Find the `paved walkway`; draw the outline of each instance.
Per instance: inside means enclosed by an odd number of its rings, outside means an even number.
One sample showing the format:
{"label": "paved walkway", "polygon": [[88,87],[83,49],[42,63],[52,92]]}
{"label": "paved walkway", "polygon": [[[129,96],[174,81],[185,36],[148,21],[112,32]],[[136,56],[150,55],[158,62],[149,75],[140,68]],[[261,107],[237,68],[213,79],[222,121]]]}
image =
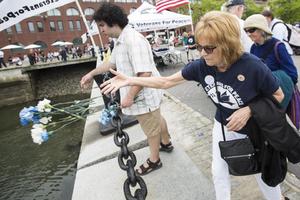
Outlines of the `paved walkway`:
{"label": "paved walkway", "polygon": [[[161,169],[151,173],[143,178],[147,184],[148,192],[147,200],[211,200],[215,199],[211,173],[211,137],[212,121],[208,119],[184,104],[167,93],[163,99],[162,112],[167,121],[175,148],[171,154],[165,153],[161,153],[161,159],[164,165]],[[123,192],[123,184],[127,176],[125,171],[121,170],[118,165],[116,154],[119,150],[113,142],[113,135],[103,136],[99,135],[99,124],[96,120],[100,117],[98,112],[87,119],[81,150],[78,162],[78,169],[75,182],[73,194],[73,200],[80,200],[84,199],[93,200],[121,200],[125,199]],[[232,200],[259,200],[263,198],[252,175],[245,177],[232,177]],[[281,184],[283,193],[292,200],[300,200],[300,188],[299,180],[292,175],[288,174],[285,182]],[[130,141],[129,145],[132,146],[145,142],[145,138],[139,125],[136,125],[125,130],[130,135]],[[148,148],[142,145],[142,148],[134,151],[137,157],[138,166],[145,160],[148,154]],[[100,95],[97,88],[93,90],[92,95]]]}

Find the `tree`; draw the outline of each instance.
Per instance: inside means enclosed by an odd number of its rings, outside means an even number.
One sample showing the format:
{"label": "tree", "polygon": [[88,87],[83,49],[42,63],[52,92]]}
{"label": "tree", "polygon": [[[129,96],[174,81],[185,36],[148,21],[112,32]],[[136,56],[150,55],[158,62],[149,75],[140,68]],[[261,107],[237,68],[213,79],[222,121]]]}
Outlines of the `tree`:
{"label": "tree", "polygon": [[[222,4],[226,2],[226,0],[196,0],[191,3],[192,17],[193,21],[195,24],[199,21],[200,17],[204,15],[206,13],[213,10],[220,10],[222,5]],[[255,4],[253,0],[245,0],[246,8],[246,10],[243,18],[246,18],[251,15],[257,13],[261,13],[262,11],[264,6]],[[186,6],[178,8],[178,12],[184,14],[188,15],[188,6]]]}
{"label": "tree", "polygon": [[[191,2],[192,18],[194,24],[195,24],[199,21],[200,17],[204,15],[206,13],[213,10],[220,10],[221,6],[225,1],[221,0],[194,0],[192,4]],[[184,14],[189,15],[188,8],[188,6],[186,6],[178,8],[178,12]]]}
{"label": "tree", "polygon": [[268,3],[272,11],[276,18],[280,18],[281,19],[285,22],[290,23],[292,24],[296,22],[300,22],[300,0],[270,0]]}
{"label": "tree", "polygon": [[246,7],[243,17],[243,19],[245,19],[251,15],[255,14],[260,13],[263,11],[265,5],[261,5],[257,4],[252,0],[245,0]]}

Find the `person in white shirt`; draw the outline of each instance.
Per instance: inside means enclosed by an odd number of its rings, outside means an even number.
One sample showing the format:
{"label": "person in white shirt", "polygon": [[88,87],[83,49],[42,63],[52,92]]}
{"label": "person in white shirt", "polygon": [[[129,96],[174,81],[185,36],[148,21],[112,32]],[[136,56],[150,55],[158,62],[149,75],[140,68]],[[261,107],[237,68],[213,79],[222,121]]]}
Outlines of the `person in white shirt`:
{"label": "person in white shirt", "polygon": [[4,67],[7,67],[5,62],[4,61],[4,52],[0,50],[0,68],[2,68],[2,64]]}
{"label": "person in white shirt", "polygon": [[[103,3],[94,15],[94,20],[99,24],[101,32],[107,36],[117,38],[110,60],[105,62],[82,77],[80,84],[84,87],[93,80],[94,76],[105,72],[112,68],[116,69],[121,72],[133,77],[156,77],[160,75],[155,65],[150,44],[144,36],[132,28],[128,23],[128,18],[122,9],[116,5],[111,3]],[[162,95],[162,90],[138,86],[129,86],[120,89],[120,94],[121,100],[120,105],[124,114],[135,116],[139,122],[142,129],[146,136],[149,145],[150,153],[149,158],[135,172],[140,175],[145,175],[163,166],[159,156],[159,151],[171,152],[173,149],[166,121],[160,112],[160,107]]]}
{"label": "person in white shirt", "polygon": [[287,41],[288,39],[288,32],[287,28],[284,24],[282,20],[275,18],[273,14],[270,10],[264,10],[262,13],[262,14],[267,20],[270,28],[273,34],[273,37],[283,42],[284,43],[287,50],[290,55],[293,55],[293,51],[291,47]]}
{"label": "person in white shirt", "polygon": [[229,0],[223,5],[222,6],[221,10],[224,11],[228,12],[234,15],[238,20],[240,27],[241,37],[241,41],[244,48],[245,52],[250,52],[250,49],[253,43],[253,42],[246,33],[243,28],[244,26],[244,20],[241,19],[245,9],[245,4],[244,0]]}

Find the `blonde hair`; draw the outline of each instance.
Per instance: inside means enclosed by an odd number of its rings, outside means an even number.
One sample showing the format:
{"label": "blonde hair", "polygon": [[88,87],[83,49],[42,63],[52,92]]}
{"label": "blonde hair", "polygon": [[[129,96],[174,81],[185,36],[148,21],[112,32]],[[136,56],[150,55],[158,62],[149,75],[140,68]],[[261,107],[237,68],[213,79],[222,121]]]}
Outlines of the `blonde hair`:
{"label": "blonde hair", "polygon": [[240,36],[240,29],[238,20],[232,15],[228,13],[219,11],[212,11],[205,14],[196,25],[195,34],[196,41],[198,42],[200,38],[204,38],[210,42],[211,44],[216,46],[220,48],[223,61],[226,66],[229,66],[235,62],[243,53],[243,47],[241,43]]}

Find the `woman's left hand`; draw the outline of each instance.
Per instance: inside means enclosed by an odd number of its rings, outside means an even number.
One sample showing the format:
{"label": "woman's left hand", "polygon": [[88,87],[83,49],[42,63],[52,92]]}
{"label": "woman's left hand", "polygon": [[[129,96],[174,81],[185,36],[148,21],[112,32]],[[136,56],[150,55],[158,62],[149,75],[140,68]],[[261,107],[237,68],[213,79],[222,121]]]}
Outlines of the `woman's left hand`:
{"label": "woman's left hand", "polygon": [[230,131],[238,131],[242,129],[244,127],[251,116],[251,111],[249,107],[249,106],[245,107],[244,107],[237,110],[229,117],[225,120],[229,121],[226,126],[229,132]]}

